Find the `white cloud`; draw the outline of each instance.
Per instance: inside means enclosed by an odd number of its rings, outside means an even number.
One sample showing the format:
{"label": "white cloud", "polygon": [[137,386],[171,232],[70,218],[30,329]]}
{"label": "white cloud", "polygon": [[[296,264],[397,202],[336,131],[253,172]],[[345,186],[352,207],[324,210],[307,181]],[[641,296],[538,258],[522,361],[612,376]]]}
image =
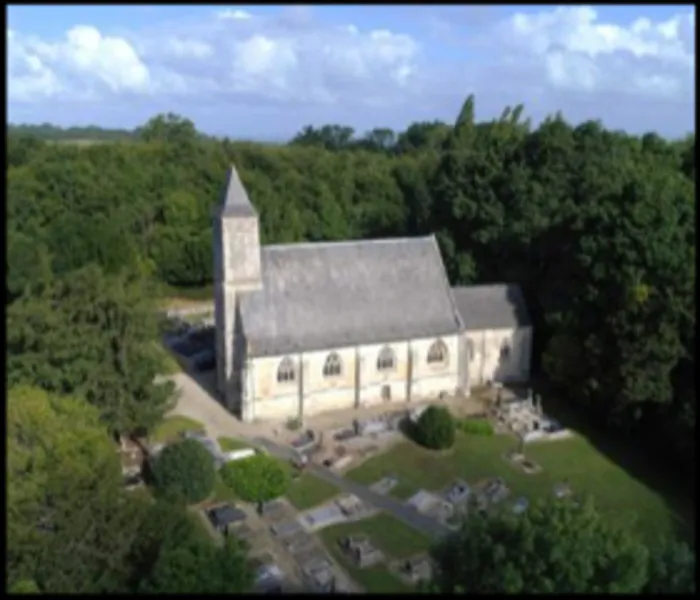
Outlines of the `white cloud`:
{"label": "white cloud", "polygon": [[[198,19],[189,17],[115,35],[86,24],[73,27],[59,40],[39,39],[8,29],[8,83],[10,103],[18,106],[47,99],[68,102],[85,98],[104,102],[125,93],[160,107],[196,106],[198,110],[267,110],[279,114],[282,107],[345,123],[360,115],[368,120],[452,118],[467,93],[476,93],[478,118],[499,114],[505,104],[523,102],[536,118],[559,109],[578,118],[633,115],[638,106],[649,114],[678,113],[677,106],[691,111],[694,98],[694,9],[681,9],[673,18],[653,19],[641,7],[633,8],[627,23],[611,22],[593,8],[581,6],[543,8],[540,12],[503,14],[491,10],[474,19],[474,7],[436,7],[414,14],[414,30],[410,35],[398,27],[362,27],[350,20],[330,25],[319,21],[312,7],[293,7],[274,14],[254,14],[235,8],[221,9]],[[427,44],[430,34],[440,34]]]}
{"label": "white cloud", "polygon": [[148,93],[150,80],[148,67],[142,62],[132,46],[124,38],[104,36],[94,27],[81,25],[71,28],[66,34],[65,39],[55,43],[45,42],[32,37],[25,37],[15,32],[8,36],[8,50],[10,69],[8,76],[9,95],[12,100],[34,100],[59,96],[71,96],[83,99],[99,94],[99,87],[114,93],[125,92]]}
{"label": "white cloud", "polygon": [[[542,65],[548,82],[555,87],[592,91],[609,89],[614,90],[635,88],[638,92],[665,95],[677,91],[692,84],[692,73],[694,66],[693,13],[679,14],[665,21],[653,22],[648,17],[640,17],[625,26],[601,22],[596,11],[589,6],[563,7],[534,14],[517,13],[499,28],[507,50],[518,52],[529,59]],[[665,85],[649,85],[650,81],[665,81]]]}

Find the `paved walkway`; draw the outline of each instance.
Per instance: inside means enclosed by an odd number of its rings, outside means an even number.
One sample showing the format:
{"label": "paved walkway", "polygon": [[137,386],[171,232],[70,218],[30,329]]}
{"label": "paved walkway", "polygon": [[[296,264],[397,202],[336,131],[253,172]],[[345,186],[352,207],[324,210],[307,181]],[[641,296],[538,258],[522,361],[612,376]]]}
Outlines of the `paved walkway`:
{"label": "paved walkway", "polygon": [[[254,424],[243,424],[210,396],[204,393],[192,379],[182,373],[172,377],[180,390],[180,398],[177,406],[171,413],[190,417],[202,423],[210,437],[214,438],[231,436],[246,440],[266,448],[272,454],[288,461],[296,455],[290,447],[279,444],[262,435],[268,431],[267,427]],[[366,486],[350,481],[322,466],[310,465],[307,469],[314,475],[336,486],[345,492],[354,494],[365,502],[389,513],[409,526],[433,538],[439,538],[450,532],[449,528],[395,499],[375,493]]]}

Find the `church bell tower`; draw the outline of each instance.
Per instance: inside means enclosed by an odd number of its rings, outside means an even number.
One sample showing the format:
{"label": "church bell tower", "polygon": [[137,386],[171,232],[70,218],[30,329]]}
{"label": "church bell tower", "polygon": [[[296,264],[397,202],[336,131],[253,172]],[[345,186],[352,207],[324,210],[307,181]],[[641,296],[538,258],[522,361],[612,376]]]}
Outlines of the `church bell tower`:
{"label": "church bell tower", "polygon": [[258,215],[251,203],[235,168],[231,166],[221,201],[214,211],[213,254],[214,262],[217,387],[222,403],[244,421],[248,420],[245,398],[245,344],[241,335],[240,316],[238,306],[240,295],[248,291],[259,290],[262,286]]}

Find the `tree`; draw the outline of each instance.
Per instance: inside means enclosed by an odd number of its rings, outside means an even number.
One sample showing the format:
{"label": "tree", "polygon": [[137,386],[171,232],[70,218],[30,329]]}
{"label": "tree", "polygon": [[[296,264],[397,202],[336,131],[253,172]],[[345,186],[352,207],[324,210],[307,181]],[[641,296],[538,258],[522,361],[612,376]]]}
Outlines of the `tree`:
{"label": "tree", "polygon": [[136,430],[155,426],[172,405],[174,388],[170,382],[155,383],[154,379],[161,369],[161,360],[152,344],[157,338],[157,316],[151,301],[155,291],[147,281],[130,273],[106,277],[97,266],[89,265],[84,268],[53,281],[38,293],[21,297],[8,308],[8,381],[12,384],[24,383],[38,386],[51,392],[82,395],[99,410],[103,421],[112,432],[122,435]]}
{"label": "tree", "polygon": [[428,448],[438,450],[451,448],[454,444],[455,440],[455,424],[452,416],[447,408],[439,406],[430,406],[421,414],[414,428],[414,438],[419,444]]}
{"label": "tree", "polygon": [[233,537],[226,537],[223,547],[214,546],[210,540],[202,540],[189,539],[177,544],[163,548],[150,575],[139,587],[139,593],[202,594],[212,593],[231,594],[250,592],[253,582],[253,574],[241,543]]}
{"label": "tree", "polygon": [[7,585],[26,589],[25,581],[33,581],[42,593],[98,593],[123,589],[127,569],[126,558],[137,531],[139,504],[129,501],[123,490],[119,461],[112,442],[100,422],[97,410],[79,398],[51,395],[40,389],[23,386],[9,389],[7,410],[7,517]]}
{"label": "tree", "polygon": [[276,458],[263,454],[258,454],[252,457],[227,463],[221,469],[221,478],[234,492],[237,496],[246,501],[258,503],[263,503],[274,499],[284,494],[289,483],[289,473]]}
{"label": "tree", "polygon": [[431,591],[443,593],[511,594],[561,593],[638,593],[643,590],[647,579],[648,552],[645,546],[622,527],[603,520],[589,500],[579,505],[569,501],[553,500],[538,503],[521,515],[504,512],[469,516],[458,532],[451,536],[436,549],[437,572],[430,586]]}
{"label": "tree", "polygon": [[684,543],[671,540],[667,540],[654,546],[651,550],[648,581],[644,589],[644,593],[661,594],[695,594],[695,579],[696,561],[693,551]]}
{"label": "tree", "polygon": [[216,473],[213,458],[207,449],[198,440],[188,439],[166,446],[156,458],[152,467],[153,482],[158,493],[164,497],[192,504],[202,501],[208,497],[214,488]]}

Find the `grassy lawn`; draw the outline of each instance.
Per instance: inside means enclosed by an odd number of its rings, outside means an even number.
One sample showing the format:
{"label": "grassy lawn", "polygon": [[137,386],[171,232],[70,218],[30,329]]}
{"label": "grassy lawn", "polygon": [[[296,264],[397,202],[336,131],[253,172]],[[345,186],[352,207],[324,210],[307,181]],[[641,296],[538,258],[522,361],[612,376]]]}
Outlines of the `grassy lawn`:
{"label": "grassy lawn", "polygon": [[566,440],[530,444],[526,448],[526,455],[538,462],[544,468],[540,474],[526,475],[504,460],[502,454],[516,445],[514,438],[509,436],[482,437],[458,434],[455,448],[448,454],[439,454],[423,449],[408,441],[369,461],[349,473],[348,478],[368,485],[389,474],[396,474],[401,482],[392,495],[405,499],[420,487],[438,492],[456,477],[460,477],[473,484],[483,478],[501,476],[512,490],[511,499],[523,495],[533,500],[539,497],[551,495],[553,485],[567,478],[574,492],[592,495],[601,512],[617,520],[631,520],[636,516],[636,529],[650,541],[661,535],[672,534],[679,524],[680,519],[669,506],[665,498],[659,493],[650,489],[596,449],[587,439],[578,435]]}
{"label": "grassy lawn", "polygon": [[170,375],[181,372],[183,370],[181,365],[173,354],[168,350],[159,342],[154,342],[155,351],[159,357],[161,365],[161,375]]}
{"label": "grassy lawn", "polygon": [[338,494],[339,490],[333,485],[308,473],[304,473],[297,479],[291,482],[286,496],[290,503],[300,510],[305,510],[321,504]]}
{"label": "grassy lawn", "polygon": [[409,593],[413,588],[405,584],[397,578],[383,565],[362,569],[357,568],[346,557],[339,546],[339,539],[351,535],[366,535],[385,553],[388,561],[397,558],[406,558],[425,551],[430,547],[431,540],[421,534],[416,532],[389,515],[383,514],[365,520],[328,527],[320,531],[319,535],[336,560],[345,567],[351,577],[361,585],[370,593]]}
{"label": "grassy lawn", "polygon": [[189,430],[198,431],[203,431],[204,427],[201,423],[193,419],[184,416],[176,415],[165,419],[149,436],[152,442],[163,443],[177,440],[181,433]]}
{"label": "grassy lawn", "polygon": [[232,489],[228,487],[217,473],[214,489],[211,500],[217,502],[228,502],[233,503],[238,499]]}
{"label": "grassy lawn", "polygon": [[254,445],[247,441],[229,437],[221,437],[217,439],[220,446],[221,450],[225,452],[251,448],[254,449]]}

